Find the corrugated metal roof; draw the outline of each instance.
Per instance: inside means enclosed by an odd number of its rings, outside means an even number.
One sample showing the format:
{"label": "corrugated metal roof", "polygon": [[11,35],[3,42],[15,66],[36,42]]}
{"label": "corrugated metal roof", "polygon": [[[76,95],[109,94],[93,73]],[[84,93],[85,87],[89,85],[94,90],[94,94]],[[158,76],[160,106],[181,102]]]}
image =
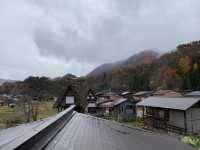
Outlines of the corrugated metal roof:
{"label": "corrugated metal roof", "polygon": [[147,98],[138,103],[137,102],[137,106],[141,106],[154,107],[165,108],[181,110],[186,110],[192,106],[200,100],[200,98],[184,97],[179,98],[165,97],[151,97]]}
{"label": "corrugated metal roof", "polygon": [[45,148],[47,150],[105,150],[170,150],[168,149],[175,150],[173,149],[180,150],[194,150],[191,146],[181,143],[180,140],[166,135],[156,134],[146,131],[135,128],[129,128],[117,123],[110,121],[104,120],[86,115],[77,113],[68,123]]}
{"label": "corrugated metal roof", "polygon": [[200,98],[200,91],[193,91],[184,95],[188,96],[199,96]]}
{"label": "corrugated metal roof", "polygon": [[[152,150],[167,150],[171,149],[182,150],[195,150],[191,146],[181,143],[179,139],[165,135],[158,134],[146,131],[141,129],[125,127],[118,123],[78,113],[76,113],[55,136],[50,142],[46,145],[45,150],[97,150],[147,150],[145,149]],[[37,132],[38,129],[52,119],[56,118],[56,116],[49,119],[41,121],[34,122],[13,128],[7,129],[0,132],[0,149],[7,147],[4,145],[8,145],[12,146],[12,141],[20,141],[22,136],[23,137],[32,132]]]}

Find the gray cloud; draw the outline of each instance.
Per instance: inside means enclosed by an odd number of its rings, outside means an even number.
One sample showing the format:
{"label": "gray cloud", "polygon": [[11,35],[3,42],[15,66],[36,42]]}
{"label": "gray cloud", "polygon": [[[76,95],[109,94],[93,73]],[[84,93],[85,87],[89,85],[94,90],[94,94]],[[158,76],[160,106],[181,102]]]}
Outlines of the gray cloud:
{"label": "gray cloud", "polygon": [[150,0],[142,0],[138,1],[134,0],[103,0],[99,1],[93,0],[60,0],[56,1],[50,0],[0,0],[0,56],[0,77],[6,77],[22,79],[31,74],[36,75],[46,75],[52,77],[70,72],[80,75],[86,74],[88,72],[98,64],[122,59],[144,49],[157,49],[161,51],[166,51],[174,48],[178,44],[200,39],[200,35],[198,28],[200,21],[200,0],[170,0],[166,1]]}

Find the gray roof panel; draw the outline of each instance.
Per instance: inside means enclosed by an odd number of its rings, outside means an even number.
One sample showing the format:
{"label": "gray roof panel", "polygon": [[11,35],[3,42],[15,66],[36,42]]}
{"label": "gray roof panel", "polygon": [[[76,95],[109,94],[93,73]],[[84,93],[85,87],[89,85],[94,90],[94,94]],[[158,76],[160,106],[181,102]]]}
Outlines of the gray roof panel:
{"label": "gray roof panel", "polygon": [[186,96],[199,96],[200,98],[200,91],[193,91],[191,92],[184,95]]}
{"label": "gray roof panel", "polygon": [[[145,149],[152,150],[170,150],[168,149],[175,150],[195,150],[191,146],[181,143],[179,139],[169,136],[165,135],[157,134],[151,132],[136,128],[131,128],[127,127],[115,122],[102,119],[79,113],[75,113],[75,114],[66,124],[55,136],[46,146],[45,149],[48,150],[100,150],[147,150]],[[14,128],[7,129],[0,132],[0,139],[1,143],[0,145],[0,149],[4,149],[4,146],[16,140],[36,130],[42,126],[56,117],[56,116],[51,118],[27,124]]]}
{"label": "gray roof panel", "polygon": [[170,150],[194,150],[191,146],[181,143],[180,140],[166,135],[157,134],[140,129],[134,128],[129,128],[121,125],[121,124],[110,121],[97,118],[82,114],[77,113],[70,121],[45,148],[47,150],[65,150],[63,149],[70,150]]}
{"label": "gray roof panel", "polygon": [[200,98],[186,97],[180,97],[182,98],[178,97],[179,98],[171,97],[149,97],[145,99],[138,103],[137,102],[137,106],[142,106],[153,107],[164,108],[173,109],[182,110],[186,110],[191,107],[198,102],[199,102]]}

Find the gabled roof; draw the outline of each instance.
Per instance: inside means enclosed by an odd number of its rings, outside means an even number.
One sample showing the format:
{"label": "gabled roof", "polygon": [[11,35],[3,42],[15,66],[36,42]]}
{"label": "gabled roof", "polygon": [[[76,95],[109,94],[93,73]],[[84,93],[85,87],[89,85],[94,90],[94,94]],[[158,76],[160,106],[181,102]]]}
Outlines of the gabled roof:
{"label": "gabled roof", "polygon": [[66,89],[63,95],[58,98],[53,107],[56,108],[57,107],[61,107],[63,104],[62,105],[63,101],[65,101],[66,97],[66,96],[70,95],[71,96],[75,96],[77,99],[78,94],[74,85],[69,85]]}
{"label": "gabled roof", "polygon": [[129,91],[125,91],[120,94],[120,95],[124,96],[125,95],[131,94],[133,93]]}
{"label": "gabled roof", "polygon": [[186,96],[196,96],[200,97],[200,91],[193,91],[191,92],[184,95]]}
{"label": "gabled roof", "polygon": [[89,89],[87,94],[86,97],[87,101],[96,101],[97,99],[97,98],[92,89]]}
{"label": "gabled roof", "polygon": [[198,102],[199,102],[200,98],[186,97],[188,98],[184,97],[180,98],[164,97],[151,97],[147,98],[136,104],[138,106],[156,107],[160,108],[164,108],[180,110],[186,110],[194,105]]}

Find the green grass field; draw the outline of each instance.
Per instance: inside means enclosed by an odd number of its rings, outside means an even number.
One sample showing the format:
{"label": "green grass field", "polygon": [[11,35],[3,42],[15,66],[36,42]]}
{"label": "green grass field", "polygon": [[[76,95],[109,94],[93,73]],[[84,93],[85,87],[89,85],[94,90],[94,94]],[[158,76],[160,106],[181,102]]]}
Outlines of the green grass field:
{"label": "green grass field", "polygon": [[[25,116],[23,112],[22,108],[21,108],[17,106],[13,108],[12,108],[5,106],[0,106],[0,128],[6,128],[12,126],[14,126],[18,124],[25,123]],[[54,103],[55,102],[50,101],[48,102],[41,102],[39,106],[39,110],[38,119],[40,119],[47,118],[47,117],[55,115],[57,112],[57,110],[52,107]]]}

